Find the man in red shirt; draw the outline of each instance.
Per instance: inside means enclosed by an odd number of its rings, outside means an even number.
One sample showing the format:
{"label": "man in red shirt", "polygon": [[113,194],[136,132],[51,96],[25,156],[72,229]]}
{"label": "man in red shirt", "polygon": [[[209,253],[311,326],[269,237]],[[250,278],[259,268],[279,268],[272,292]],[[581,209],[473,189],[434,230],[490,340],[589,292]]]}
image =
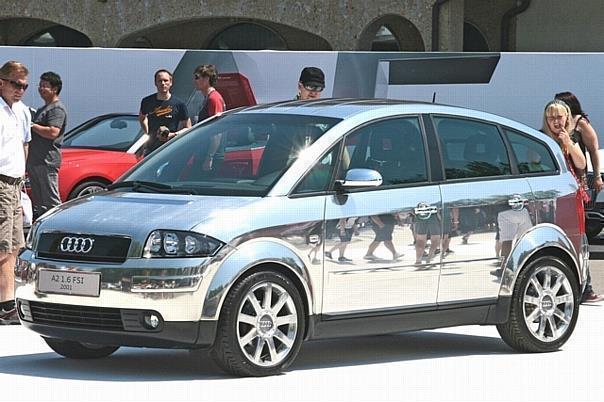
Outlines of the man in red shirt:
{"label": "man in red shirt", "polygon": [[197,66],[194,72],[194,84],[197,90],[198,90],[206,97],[198,116],[198,123],[214,115],[221,113],[226,110],[226,106],[222,96],[214,87],[218,77],[218,72],[215,66],[210,64]]}
{"label": "man in red shirt", "polygon": [[[200,122],[210,117],[221,113],[226,110],[226,105],[222,96],[214,87],[218,77],[218,72],[215,66],[211,64],[199,65],[195,70],[193,79],[195,87],[205,96],[205,100],[198,115],[197,121]],[[222,134],[217,134],[212,137],[208,147],[206,158],[203,163],[203,171],[218,170],[224,158],[224,142]]]}

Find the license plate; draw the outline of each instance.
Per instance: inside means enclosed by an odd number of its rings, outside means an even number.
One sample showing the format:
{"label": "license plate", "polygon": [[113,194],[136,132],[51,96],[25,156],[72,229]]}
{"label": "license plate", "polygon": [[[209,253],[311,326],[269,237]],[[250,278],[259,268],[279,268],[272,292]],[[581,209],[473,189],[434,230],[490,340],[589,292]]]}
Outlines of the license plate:
{"label": "license plate", "polygon": [[100,273],[94,273],[74,271],[40,269],[38,272],[38,291],[45,293],[50,293],[71,295],[99,297],[100,292]]}

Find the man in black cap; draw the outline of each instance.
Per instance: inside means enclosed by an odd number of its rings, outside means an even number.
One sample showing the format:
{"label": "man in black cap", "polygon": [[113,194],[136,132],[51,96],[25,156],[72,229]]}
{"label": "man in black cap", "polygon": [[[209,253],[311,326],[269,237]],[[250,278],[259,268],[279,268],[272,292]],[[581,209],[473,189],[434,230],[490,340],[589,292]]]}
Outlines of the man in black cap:
{"label": "man in black cap", "polygon": [[321,97],[321,93],[325,87],[325,80],[323,71],[317,67],[304,67],[301,73],[298,85],[298,94],[294,100],[301,100],[318,99]]}

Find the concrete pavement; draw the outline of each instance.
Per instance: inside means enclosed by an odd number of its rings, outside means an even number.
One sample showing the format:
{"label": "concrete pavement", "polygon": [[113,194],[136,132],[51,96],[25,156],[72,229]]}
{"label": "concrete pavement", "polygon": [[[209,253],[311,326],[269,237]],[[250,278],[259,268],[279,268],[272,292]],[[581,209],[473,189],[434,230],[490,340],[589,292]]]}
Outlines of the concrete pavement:
{"label": "concrete pavement", "polygon": [[123,348],[107,359],[80,361],[65,359],[53,353],[36,334],[20,326],[0,326],[0,384],[5,385],[0,399],[16,401],[23,400],[147,400],[193,401],[198,400],[287,401],[435,400],[480,401],[503,400],[596,401],[604,394],[604,383],[601,378],[601,363],[604,359],[604,345],[601,334],[604,323],[604,305],[581,306],[578,324],[570,339],[558,353],[522,354],[514,352],[501,341],[494,327],[470,326],[402,334],[311,342],[305,344],[290,371],[278,376],[263,378],[229,378],[214,365],[206,352],[190,355],[185,351]]}

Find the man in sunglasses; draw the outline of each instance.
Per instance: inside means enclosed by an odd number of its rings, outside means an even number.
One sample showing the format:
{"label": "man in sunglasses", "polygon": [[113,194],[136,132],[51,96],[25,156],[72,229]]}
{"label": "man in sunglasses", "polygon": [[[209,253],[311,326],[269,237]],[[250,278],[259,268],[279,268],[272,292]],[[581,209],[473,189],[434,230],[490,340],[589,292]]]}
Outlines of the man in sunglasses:
{"label": "man in sunglasses", "polygon": [[21,187],[25,171],[25,161],[27,157],[27,143],[30,139],[31,114],[21,100],[28,86],[28,69],[21,63],[14,61],[8,61],[0,69],[0,324],[18,324],[19,322],[14,305],[14,270],[17,254],[20,248],[24,246],[23,221],[21,202]]}
{"label": "man in sunglasses", "polygon": [[325,80],[323,71],[317,67],[305,67],[301,72],[300,78],[298,84],[298,94],[294,100],[303,100],[318,99],[321,97],[321,93],[325,87]]}

